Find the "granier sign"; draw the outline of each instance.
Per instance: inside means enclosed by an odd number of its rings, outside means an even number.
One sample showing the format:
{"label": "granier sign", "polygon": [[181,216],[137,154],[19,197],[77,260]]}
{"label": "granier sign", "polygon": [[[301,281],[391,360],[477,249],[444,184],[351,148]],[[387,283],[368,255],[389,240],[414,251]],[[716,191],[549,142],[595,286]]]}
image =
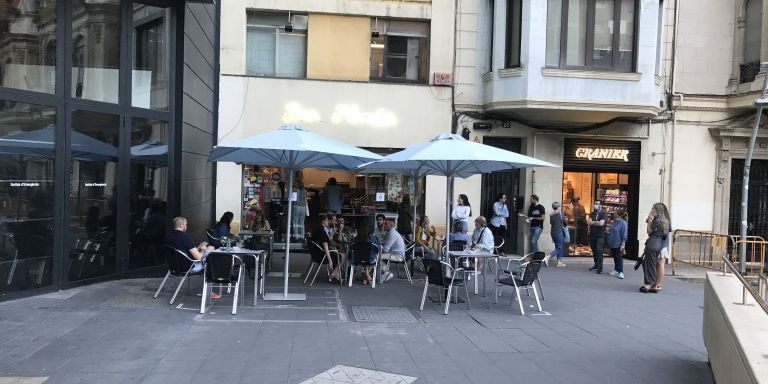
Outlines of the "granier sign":
{"label": "granier sign", "polygon": [[601,148],[578,147],[575,152],[575,156],[578,158],[585,158],[589,160],[597,159],[614,160],[621,160],[628,163],[629,149]]}

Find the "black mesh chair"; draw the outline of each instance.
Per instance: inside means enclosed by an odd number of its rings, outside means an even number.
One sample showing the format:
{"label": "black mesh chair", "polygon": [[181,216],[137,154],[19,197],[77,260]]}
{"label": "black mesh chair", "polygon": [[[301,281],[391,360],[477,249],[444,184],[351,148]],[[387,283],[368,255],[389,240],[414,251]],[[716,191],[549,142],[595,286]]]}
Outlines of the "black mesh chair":
{"label": "black mesh chair", "polygon": [[[317,265],[317,268],[310,284],[310,288],[313,285],[321,267],[329,262],[325,255],[323,248],[316,242],[307,238],[307,242],[311,259],[311,261],[304,280],[305,285],[314,266]],[[340,284],[343,285],[343,277],[344,269],[339,263],[341,258],[339,252],[336,250],[331,249],[329,253],[333,259],[334,265],[338,266],[340,275]],[[329,279],[331,278],[329,274]]]}
{"label": "black mesh chair", "polygon": [[205,259],[203,291],[202,295],[200,313],[204,315],[206,307],[206,300],[210,298],[213,288],[218,287],[220,290],[224,287],[230,288],[234,283],[234,295],[231,314],[236,316],[241,290],[244,285],[240,283],[243,279],[243,264],[241,258],[235,255],[223,253],[210,253]]}
{"label": "black mesh chair", "polygon": [[214,230],[209,228],[210,229],[205,229],[205,232],[208,239],[209,244],[215,247],[215,248],[219,248],[223,246],[222,245],[220,241],[214,235]]}
{"label": "black mesh chair", "polygon": [[[195,260],[193,259],[184,252],[170,246],[164,245],[164,251],[167,265],[169,269],[153,297],[156,299],[163,287],[169,277],[173,277],[181,279],[174,293],[169,302],[169,304],[173,304],[178,293],[185,280],[189,277],[195,275],[202,275],[203,271],[202,269],[196,272],[193,271],[195,262]],[[188,279],[188,290],[191,291]]]}
{"label": "black mesh chair", "polygon": [[[464,286],[467,305],[467,309],[470,310],[470,302],[468,289],[465,283],[465,279],[457,278],[457,274],[465,272],[462,268],[455,268],[449,264],[441,261],[429,259],[424,259],[423,261],[427,278],[426,279],[419,310],[423,310],[429,286],[438,287],[438,301],[442,305],[442,291],[447,289],[444,313],[447,316],[449,308],[451,294],[454,286]],[[446,277],[442,268],[446,268],[450,277]]]}
{"label": "black mesh chair", "polygon": [[[364,268],[373,266],[373,274],[374,278],[371,283],[371,287],[375,289],[376,281],[378,260],[381,253],[381,247],[377,244],[369,242],[354,242],[354,241],[349,244],[349,265],[348,286],[351,287],[352,285],[354,274],[354,267],[359,266]],[[376,255],[373,262],[370,261],[370,256],[372,253]]]}
{"label": "black mesh chair", "polygon": [[520,295],[520,289],[524,288],[528,292],[529,289],[533,289],[538,309],[541,313],[542,310],[537,290],[535,284],[542,262],[541,260],[535,260],[522,265],[523,270],[522,274],[522,278],[511,275],[499,278],[497,285],[497,295],[499,295],[504,286],[509,286],[514,287],[515,293],[510,304],[516,299],[518,302],[521,314],[524,315],[524,310]]}

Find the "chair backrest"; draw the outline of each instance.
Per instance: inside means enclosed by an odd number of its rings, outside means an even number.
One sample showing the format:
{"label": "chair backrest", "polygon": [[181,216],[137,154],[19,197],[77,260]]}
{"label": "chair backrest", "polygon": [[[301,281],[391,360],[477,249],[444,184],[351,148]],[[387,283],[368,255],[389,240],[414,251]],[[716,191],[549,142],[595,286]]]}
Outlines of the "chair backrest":
{"label": "chair backrest", "polygon": [[307,240],[310,255],[313,262],[320,263],[324,260],[325,255],[322,246],[313,240],[309,238]]}
{"label": "chair backrest", "polygon": [[440,261],[432,259],[423,259],[422,262],[424,267],[427,278],[429,284],[438,285],[444,285],[443,270],[443,265]]}
{"label": "chair backrest", "polygon": [[494,239],[494,247],[499,248],[503,246],[505,242],[505,240],[503,237],[499,236],[494,236],[493,241]]}
{"label": "chair backrest", "polygon": [[188,256],[182,251],[167,245],[164,245],[164,250],[166,262],[169,269],[172,275],[177,276],[183,276],[189,269],[192,265],[192,262]]}
{"label": "chair backrest", "polygon": [[374,255],[378,255],[380,248],[379,246],[373,243],[367,241],[365,242],[360,242],[352,241],[349,248],[350,255],[354,254],[356,256],[350,258],[354,265],[369,265],[373,264],[370,261]]}
{"label": "chair backrest", "polygon": [[237,282],[238,274],[234,273],[235,266],[242,267],[242,261],[238,256],[224,253],[210,253],[205,260],[205,267],[206,275],[205,277],[208,282],[219,283],[233,283]]}
{"label": "chair backrest", "polygon": [[538,275],[542,262],[541,260],[535,260],[527,263],[524,274],[520,282],[520,285],[523,286],[531,285],[537,279]]}
{"label": "chair backrest", "polygon": [[468,242],[461,240],[457,241],[451,241],[449,245],[449,251],[463,251],[465,245],[466,247],[467,243]]}
{"label": "chair backrest", "polygon": [[223,246],[219,240],[214,235],[214,229],[210,228],[204,230],[208,239],[208,242],[213,246],[218,248],[219,247]]}

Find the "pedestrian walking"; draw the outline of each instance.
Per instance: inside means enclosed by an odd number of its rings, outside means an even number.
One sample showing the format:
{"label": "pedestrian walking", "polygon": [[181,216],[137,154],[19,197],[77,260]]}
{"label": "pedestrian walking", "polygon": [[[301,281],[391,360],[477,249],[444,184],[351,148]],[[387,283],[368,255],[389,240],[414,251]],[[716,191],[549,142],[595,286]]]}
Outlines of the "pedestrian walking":
{"label": "pedestrian walking", "polygon": [[661,203],[655,203],[646,219],[646,226],[648,237],[645,244],[645,249],[643,253],[642,264],[644,275],[644,285],[640,287],[639,291],[643,293],[658,293],[656,286],[657,282],[657,266],[662,248],[663,238],[668,234],[670,226],[670,219],[666,207]]}
{"label": "pedestrian walking", "polygon": [[461,222],[462,226],[462,233],[466,234],[468,231],[468,220],[472,215],[471,207],[469,203],[467,195],[463,194],[460,194],[454,207],[451,216],[454,221]]}
{"label": "pedestrian walking", "polygon": [[590,215],[587,223],[589,226],[589,237],[590,245],[593,255],[594,266],[589,269],[590,271],[595,270],[597,274],[601,274],[603,269],[603,252],[605,236],[605,225],[607,218],[607,213],[602,208],[601,202],[599,200],[594,203],[594,209]]}
{"label": "pedestrian walking", "polygon": [[530,198],[530,204],[527,215],[520,214],[520,216],[525,218],[526,222],[530,224],[530,230],[531,252],[538,252],[538,241],[542,231],[543,231],[543,226],[545,211],[544,207],[539,204],[539,197],[534,193]]}
{"label": "pedestrian walking", "polygon": [[550,215],[551,235],[555,248],[553,252],[546,258],[547,266],[550,257],[555,257],[557,261],[557,267],[563,267],[567,265],[563,262],[565,241],[564,230],[567,230],[567,222],[560,208],[560,202],[553,202],[552,207],[553,211]]}
{"label": "pedestrian walking", "polygon": [[623,266],[623,255],[625,252],[625,247],[628,237],[627,214],[625,211],[621,210],[617,212],[617,217],[613,222],[609,234],[608,241],[614,261],[614,270],[609,274],[620,279],[624,279]]}

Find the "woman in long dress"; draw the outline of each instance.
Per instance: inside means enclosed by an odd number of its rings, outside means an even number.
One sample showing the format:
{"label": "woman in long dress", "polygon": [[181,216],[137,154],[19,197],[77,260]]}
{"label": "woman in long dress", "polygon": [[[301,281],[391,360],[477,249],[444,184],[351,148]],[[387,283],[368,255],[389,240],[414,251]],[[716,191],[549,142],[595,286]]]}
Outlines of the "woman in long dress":
{"label": "woman in long dress", "polygon": [[646,220],[648,239],[646,240],[642,263],[644,274],[644,284],[638,291],[645,293],[657,293],[656,285],[658,274],[657,266],[662,248],[663,239],[668,235],[670,227],[670,218],[666,206],[662,203],[656,203],[653,206]]}

